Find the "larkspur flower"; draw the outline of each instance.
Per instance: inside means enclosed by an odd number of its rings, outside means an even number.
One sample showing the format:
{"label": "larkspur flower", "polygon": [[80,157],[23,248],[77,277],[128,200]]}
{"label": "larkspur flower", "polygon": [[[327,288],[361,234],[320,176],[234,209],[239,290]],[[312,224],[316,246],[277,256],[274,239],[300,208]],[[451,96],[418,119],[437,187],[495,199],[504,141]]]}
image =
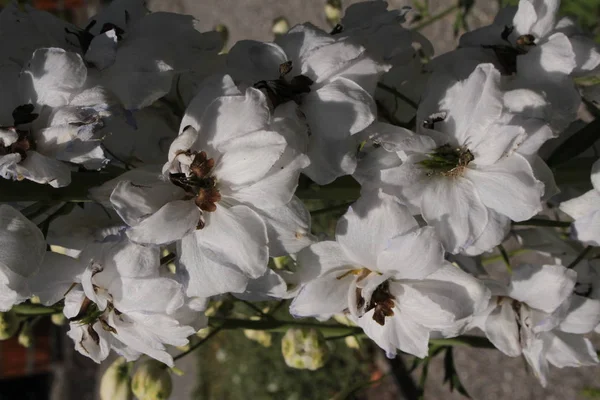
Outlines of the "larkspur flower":
{"label": "larkspur flower", "polygon": [[294,316],[312,316],[327,318],[334,314],[345,312],[390,356],[394,356],[398,349],[420,357],[426,357],[430,334],[436,331],[448,336],[456,336],[472,314],[486,308],[490,293],[476,279],[444,260],[444,250],[432,227],[420,227],[405,207],[392,196],[377,192],[362,196],[337,224],[335,241],[325,241],[314,244],[301,251],[298,256],[299,269],[305,283],[289,309]]}

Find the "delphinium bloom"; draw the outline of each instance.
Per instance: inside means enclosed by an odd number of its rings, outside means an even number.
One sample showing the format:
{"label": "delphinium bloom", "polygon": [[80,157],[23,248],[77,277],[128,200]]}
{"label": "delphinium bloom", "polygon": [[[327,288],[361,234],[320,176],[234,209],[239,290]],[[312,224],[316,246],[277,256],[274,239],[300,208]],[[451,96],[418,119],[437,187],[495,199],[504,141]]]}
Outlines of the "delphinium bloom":
{"label": "delphinium bloom", "polygon": [[575,119],[580,102],[580,97],[572,78],[592,72],[600,65],[600,47],[591,39],[584,36],[569,18],[558,19],[560,0],[520,0],[517,7],[508,7],[501,10],[491,25],[464,34],[460,39],[459,50],[454,56],[461,64],[469,63],[469,59],[481,62],[493,62],[504,75],[513,76],[505,81],[508,88],[531,88],[544,92],[552,105],[552,127],[558,131],[562,130]]}
{"label": "delphinium bloom", "polygon": [[520,221],[528,219],[541,210],[541,198],[544,192],[544,185],[535,177],[531,166],[525,158],[515,151],[519,144],[527,138],[525,129],[518,124],[512,125],[511,121],[514,115],[505,110],[499,85],[500,74],[490,63],[478,67],[467,80],[455,82],[446,92],[445,96],[435,104],[429,104],[424,100],[422,107],[435,112],[421,119],[418,132],[422,135],[410,136],[394,149],[402,152],[402,165],[384,168],[362,187],[366,190],[381,187],[387,192],[397,196],[409,205],[414,213],[420,213],[428,224],[435,228],[448,252],[478,254],[500,243],[504,236],[511,220]]}
{"label": "delphinium bloom", "polygon": [[576,272],[559,265],[530,265],[524,264],[514,268],[508,284],[495,281],[487,282],[493,295],[488,309],[474,320],[474,325],[482,329],[488,338],[500,351],[512,357],[523,355],[542,385],[546,386],[549,363],[560,368],[594,365],[598,363],[597,355],[590,341],[582,335],[593,330],[597,324],[597,315],[591,325],[586,319],[590,316],[578,308],[583,304],[577,302],[574,307],[570,307],[577,276]]}
{"label": "delphinium bloom", "polygon": [[43,261],[46,250],[46,243],[42,233],[38,227],[10,205],[1,204],[0,210],[0,311],[9,311],[14,304],[21,303],[30,297],[29,279],[37,273]]}
{"label": "delphinium bloom", "polygon": [[275,44],[246,40],[236,43],[229,53],[227,59],[228,70],[236,81],[259,88],[266,93],[271,107],[275,108],[290,101],[295,101],[305,117],[310,130],[310,138],[308,152],[312,164],[303,172],[319,184],[326,184],[343,175],[351,174],[356,166],[355,152],[357,143],[350,137],[361,131],[373,122],[377,116],[372,96],[378,77],[390,67],[386,64],[376,61],[365,49],[350,38],[337,38],[309,24],[293,27],[288,33],[277,38]]}
{"label": "delphinium bloom", "polygon": [[[270,252],[279,253],[283,245],[288,252],[294,245],[307,246],[310,242],[303,215],[293,211],[292,199],[300,171],[309,161],[296,143],[298,124],[291,118],[271,115],[264,94],[251,87],[241,94],[228,77],[224,77],[221,85],[208,86],[193,100],[184,117],[179,137],[172,143],[162,175],[144,170],[132,170],[107,185],[109,189],[114,188],[110,197],[111,205],[131,228],[126,233],[133,242],[155,245],[177,243],[177,255],[189,296],[205,297],[228,292],[243,293],[250,279],[259,278],[267,272],[267,264]],[[214,97],[215,92],[228,95]],[[291,207],[286,214],[282,208]]]}
{"label": "delphinium bloom", "polygon": [[19,105],[12,112],[13,123],[0,128],[0,176],[9,179],[21,180],[26,179],[58,187],[68,185],[70,181],[71,168],[65,162],[81,165],[89,169],[98,169],[105,165],[107,160],[101,147],[101,138],[99,131],[104,125],[104,119],[111,114],[108,95],[99,87],[86,88],[87,68],[79,55],[59,48],[43,48],[35,51],[18,79],[13,84],[18,86]]}
{"label": "delphinium bloom", "polygon": [[392,196],[379,192],[372,192],[360,198],[337,223],[335,240],[316,243],[302,250],[298,256],[299,271],[305,283],[290,307],[291,314],[298,317],[314,316],[324,318],[339,313],[346,313],[392,358],[396,353],[397,349],[421,357],[427,356],[430,333],[437,332],[450,336],[458,334],[471,315],[484,309],[490,294],[478,280],[444,260],[444,249],[433,228],[419,226],[406,207]]}
{"label": "delphinium bloom", "polygon": [[[97,362],[104,360],[112,349],[129,360],[135,360],[143,353],[168,365],[173,366],[172,356],[167,353],[165,345],[182,346],[188,343],[187,337],[193,334],[199,326],[195,328],[187,324],[193,319],[188,316],[184,286],[173,277],[160,273],[159,249],[147,247],[130,242],[122,233],[106,236],[101,242],[89,242],[77,259],[54,253],[48,253],[44,268],[31,282],[32,294],[38,296],[43,304],[52,305],[64,297],[64,314],[71,322],[68,334],[74,341],[76,350]],[[181,317],[185,323],[180,322]]]}
{"label": "delphinium bloom", "polygon": [[596,161],[592,166],[591,179],[593,188],[579,197],[560,203],[560,209],[574,219],[573,225],[573,234],[576,239],[593,246],[600,246],[600,161]]}

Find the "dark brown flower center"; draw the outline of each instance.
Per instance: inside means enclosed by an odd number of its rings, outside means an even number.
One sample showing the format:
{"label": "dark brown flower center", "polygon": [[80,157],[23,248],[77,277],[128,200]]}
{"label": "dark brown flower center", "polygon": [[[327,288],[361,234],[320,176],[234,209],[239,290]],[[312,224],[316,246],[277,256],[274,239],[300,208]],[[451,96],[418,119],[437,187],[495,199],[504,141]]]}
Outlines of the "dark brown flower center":
{"label": "dark brown flower center", "polygon": [[[183,173],[171,173],[169,176],[172,183],[184,189],[187,199],[194,199],[195,204],[203,211],[210,212],[214,212],[217,208],[216,203],[221,200],[221,195],[217,187],[217,180],[212,174],[215,164],[215,160],[208,157],[206,151],[196,152],[187,151],[179,153],[194,157],[190,167],[190,173],[187,175]],[[205,226],[202,219],[198,222],[197,229],[201,229]]]}
{"label": "dark brown flower center", "polygon": [[394,315],[393,307],[395,306],[394,301],[395,297],[390,293],[388,281],[385,281],[376,288],[371,297],[371,299],[365,311],[366,313],[374,308],[373,320],[377,322],[379,325],[384,326],[386,317],[390,317]]}
{"label": "dark brown flower center", "polygon": [[18,134],[18,139],[13,143],[7,146],[0,145],[0,156],[16,153],[20,155],[22,160],[27,159],[27,151],[35,149],[35,142],[30,138],[29,132],[18,130],[14,128],[7,128],[12,130]]}

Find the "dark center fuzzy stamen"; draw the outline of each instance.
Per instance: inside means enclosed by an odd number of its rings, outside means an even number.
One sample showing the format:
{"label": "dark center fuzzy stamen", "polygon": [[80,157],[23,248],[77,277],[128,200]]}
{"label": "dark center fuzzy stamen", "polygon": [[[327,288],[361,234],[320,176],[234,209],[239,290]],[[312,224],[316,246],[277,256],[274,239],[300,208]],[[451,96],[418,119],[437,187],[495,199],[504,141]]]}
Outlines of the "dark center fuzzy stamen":
{"label": "dark center fuzzy stamen", "polygon": [[386,317],[390,317],[394,315],[393,307],[395,306],[394,301],[395,297],[390,293],[388,281],[385,281],[376,288],[371,297],[371,299],[365,311],[366,313],[374,308],[373,320],[376,321],[379,325],[384,326]]}
{"label": "dark center fuzzy stamen", "polygon": [[[208,157],[206,152],[192,153],[189,150],[182,153],[188,155],[195,155],[190,167],[191,174],[187,175],[183,173],[174,173],[170,174],[170,179],[172,183],[184,189],[189,199],[194,199],[195,203],[202,211],[213,212],[216,210],[216,203],[221,200],[221,195],[216,185],[216,179],[211,173],[215,165],[215,160]],[[197,224],[197,229],[202,229],[205,223],[201,220]]]}
{"label": "dark center fuzzy stamen", "polygon": [[463,170],[474,158],[473,154],[467,148],[461,147],[454,147],[449,144],[445,144],[437,148],[433,153],[429,154],[428,158],[419,162],[422,167],[429,170],[428,175],[430,176],[436,174],[447,176],[451,176],[460,175]]}
{"label": "dark center fuzzy stamen", "polygon": [[288,61],[279,65],[279,79],[266,81],[267,80],[260,81],[252,85],[257,89],[263,91],[267,97],[273,109],[282,104],[292,100],[298,103],[300,102],[300,95],[310,92],[310,87],[314,82],[308,77],[304,75],[299,75],[295,76],[290,80],[288,80],[284,77],[289,74],[292,69],[292,61]]}

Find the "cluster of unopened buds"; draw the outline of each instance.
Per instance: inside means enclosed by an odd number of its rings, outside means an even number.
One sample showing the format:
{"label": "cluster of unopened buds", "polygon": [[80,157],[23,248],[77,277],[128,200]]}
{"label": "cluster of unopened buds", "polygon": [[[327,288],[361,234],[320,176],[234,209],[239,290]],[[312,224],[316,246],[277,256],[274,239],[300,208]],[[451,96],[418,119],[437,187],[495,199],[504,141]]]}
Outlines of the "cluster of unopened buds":
{"label": "cluster of unopened buds", "polygon": [[[427,38],[402,26],[409,9],[389,10],[385,1],[367,1],[350,6],[331,33],[307,23],[295,26],[269,43],[242,39],[225,52],[219,32],[199,32],[192,16],[147,11],[143,0],[116,0],[81,28],[37,10],[10,4],[0,12],[0,83],[0,308],[3,339],[27,328],[27,315],[62,314],[70,324],[68,334],[78,352],[100,363],[113,351],[125,358],[111,368],[120,370],[144,355],[156,360],[142,372],[163,379],[175,362],[169,346],[186,346],[200,329],[270,329],[275,317],[261,312],[257,320],[232,320],[206,311],[220,301],[286,302],[291,316],[276,326],[319,325],[310,321],[345,317],[340,332],[363,332],[393,359],[398,351],[427,358],[430,341],[464,337],[468,331],[483,333],[488,344],[511,357],[523,356],[543,386],[550,367],[575,367],[599,364],[587,333],[600,330],[600,168],[588,138],[600,132],[599,119],[586,124],[577,117],[583,100],[577,82],[600,73],[600,47],[582,33],[569,18],[558,18],[559,0],[520,0],[518,6],[502,9],[492,24],[463,34],[458,49],[435,58]],[[325,362],[309,360],[319,341],[314,331],[289,333],[284,351],[288,364],[314,369]],[[317,234],[310,226],[315,203],[328,205],[316,212],[339,218],[333,235]],[[597,115],[598,97],[583,101]],[[146,375],[134,379],[134,389],[144,387]],[[313,344],[289,344],[306,337]]]}

